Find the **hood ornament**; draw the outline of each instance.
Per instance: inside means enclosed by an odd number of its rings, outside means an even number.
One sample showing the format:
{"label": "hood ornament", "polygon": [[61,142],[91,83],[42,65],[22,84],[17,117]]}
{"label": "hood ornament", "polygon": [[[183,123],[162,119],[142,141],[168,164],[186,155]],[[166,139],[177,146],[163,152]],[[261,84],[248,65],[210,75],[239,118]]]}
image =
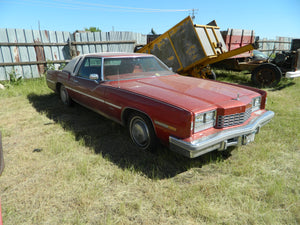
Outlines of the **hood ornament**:
{"label": "hood ornament", "polygon": [[234,100],[240,100],[239,95],[239,93],[237,93],[237,98],[232,99]]}

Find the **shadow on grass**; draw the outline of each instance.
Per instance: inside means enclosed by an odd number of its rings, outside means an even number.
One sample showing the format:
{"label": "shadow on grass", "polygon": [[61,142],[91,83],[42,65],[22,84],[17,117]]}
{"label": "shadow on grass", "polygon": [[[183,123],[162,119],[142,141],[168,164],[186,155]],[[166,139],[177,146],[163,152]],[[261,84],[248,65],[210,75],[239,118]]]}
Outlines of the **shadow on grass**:
{"label": "shadow on grass", "polygon": [[196,167],[200,168],[204,165],[216,161],[225,160],[230,156],[230,152],[215,152],[209,153],[201,157],[194,159],[189,159],[182,156],[169,150],[165,147],[160,147],[157,152],[153,154],[148,152],[139,151],[131,142],[126,128],[77,104],[72,107],[68,107],[62,104],[56,94],[41,95],[29,94],[28,98],[30,102],[37,111],[44,114],[56,123],[59,123],[64,129],[73,133],[77,141],[83,141],[84,145],[93,149],[96,154],[101,154],[106,158],[114,163],[123,169],[130,168],[143,173],[148,177],[152,179],[161,179],[170,178],[191,168]]}
{"label": "shadow on grass", "polygon": [[274,87],[269,89],[269,91],[276,92],[274,91],[279,91],[292,86],[296,84],[293,80],[293,79],[282,78],[282,79],[277,86]]}

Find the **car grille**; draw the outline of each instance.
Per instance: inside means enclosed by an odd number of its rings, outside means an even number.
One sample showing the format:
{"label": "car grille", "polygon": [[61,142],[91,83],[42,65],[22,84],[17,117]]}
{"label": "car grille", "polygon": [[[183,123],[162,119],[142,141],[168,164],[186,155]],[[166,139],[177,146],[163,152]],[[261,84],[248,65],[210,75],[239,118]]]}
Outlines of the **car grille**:
{"label": "car grille", "polygon": [[216,123],[217,128],[223,128],[232,126],[239,125],[243,123],[250,118],[252,110],[251,111],[251,107],[247,109],[246,112],[234,114],[222,116],[223,115],[219,115],[217,121],[217,125]]}

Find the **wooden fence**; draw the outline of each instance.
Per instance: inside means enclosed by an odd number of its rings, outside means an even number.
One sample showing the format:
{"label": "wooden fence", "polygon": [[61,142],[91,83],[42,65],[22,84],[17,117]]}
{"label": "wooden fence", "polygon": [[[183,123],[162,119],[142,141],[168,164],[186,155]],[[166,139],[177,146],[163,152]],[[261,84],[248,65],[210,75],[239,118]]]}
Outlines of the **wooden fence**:
{"label": "wooden fence", "polygon": [[45,71],[47,64],[53,64],[56,69],[62,64],[66,62],[76,55],[99,52],[133,52],[135,45],[146,43],[146,36],[138,33],[130,32],[79,32],[73,33],[59,31],[11,29],[0,29],[0,80],[8,80],[10,73],[25,78],[33,78],[40,77]]}

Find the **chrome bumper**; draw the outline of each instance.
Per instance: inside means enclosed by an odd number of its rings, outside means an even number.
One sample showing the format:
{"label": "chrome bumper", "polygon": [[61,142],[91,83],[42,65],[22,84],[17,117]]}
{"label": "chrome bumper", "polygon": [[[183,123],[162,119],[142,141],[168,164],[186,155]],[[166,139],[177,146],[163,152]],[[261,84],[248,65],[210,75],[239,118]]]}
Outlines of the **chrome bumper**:
{"label": "chrome bumper", "polygon": [[274,112],[268,111],[252,120],[246,125],[222,131],[217,133],[197,140],[192,142],[187,142],[177,138],[170,136],[169,139],[170,149],[189,158],[194,158],[214,150],[224,150],[228,148],[226,147],[232,146],[245,145],[250,142],[254,141],[255,134],[259,132],[260,128],[269,122],[274,116]]}

